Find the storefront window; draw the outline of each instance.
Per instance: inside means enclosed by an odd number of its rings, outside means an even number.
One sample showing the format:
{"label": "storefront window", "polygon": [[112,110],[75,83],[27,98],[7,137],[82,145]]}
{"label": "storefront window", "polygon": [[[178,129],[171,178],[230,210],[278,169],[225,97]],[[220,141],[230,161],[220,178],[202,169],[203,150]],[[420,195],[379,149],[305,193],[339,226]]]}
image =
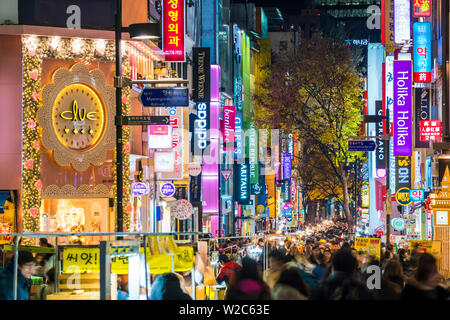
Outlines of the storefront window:
{"label": "storefront window", "polygon": [[[108,198],[87,198],[85,199],[46,199],[42,201],[40,220],[40,232],[111,232],[108,202]],[[101,237],[72,237],[68,241],[72,243],[91,244],[98,243]]]}

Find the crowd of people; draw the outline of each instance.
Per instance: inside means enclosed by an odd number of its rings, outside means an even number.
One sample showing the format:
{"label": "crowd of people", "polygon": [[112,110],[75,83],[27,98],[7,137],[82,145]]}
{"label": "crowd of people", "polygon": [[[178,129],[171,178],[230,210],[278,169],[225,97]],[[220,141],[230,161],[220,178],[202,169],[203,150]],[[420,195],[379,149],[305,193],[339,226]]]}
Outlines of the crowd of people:
{"label": "crowd of people", "polygon": [[[295,240],[287,238],[283,241],[268,241],[262,238],[252,245],[260,255],[255,256],[246,251],[250,243],[250,239],[237,239],[214,243],[212,249],[219,252],[218,262],[219,270],[216,279],[217,283],[226,285],[225,300],[450,300],[450,279],[445,280],[438,272],[436,259],[431,254],[420,252],[418,246],[408,250],[401,248],[397,250],[391,245],[382,246],[380,259],[365,252],[356,250],[353,241],[346,236],[347,228],[345,223],[335,222],[330,224],[316,226],[314,230]],[[54,268],[49,264],[51,255],[34,256],[29,252],[19,251],[18,262],[17,299],[27,300],[31,274],[42,274],[48,284],[52,284]],[[178,274],[171,273],[158,276],[152,285],[149,300],[187,300],[192,299],[182,285],[183,281]],[[12,259],[0,273],[0,300],[13,298],[13,263]],[[123,286],[119,286],[119,290],[128,291]],[[264,258],[268,256],[268,266]],[[42,242],[41,246],[49,245]]]}
{"label": "crowd of people", "polygon": [[[305,235],[300,244],[287,239],[281,243],[277,241],[269,243],[268,261],[270,266],[264,271],[260,260],[245,257],[237,263],[224,258],[221,273],[227,275],[227,288],[225,299],[233,300],[260,299],[289,300],[450,300],[449,280],[445,281],[438,272],[436,259],[430,253],[420,253],[418,247],[412,248],[410,255],[407,249],[400,249],[395,253],[393,245],[381,246],[381,260],[362,251],[358,252],[354,247],[354,242],[346,238],[347,226],[341,222],[335,222],[327,225],[318,226],[311,235]],[[230,269],[230,263],[236,264]],[[262,239],[258,242],[262,245]]]}

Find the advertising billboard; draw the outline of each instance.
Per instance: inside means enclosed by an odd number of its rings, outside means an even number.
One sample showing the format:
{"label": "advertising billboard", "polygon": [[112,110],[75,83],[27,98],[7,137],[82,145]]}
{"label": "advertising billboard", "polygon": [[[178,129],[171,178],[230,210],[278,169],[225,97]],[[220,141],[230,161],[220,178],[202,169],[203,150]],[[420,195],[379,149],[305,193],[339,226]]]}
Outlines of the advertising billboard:
{"label": "advertising billboard", "polygon": [[394,63],[394,156],[412,156],[412,117],[411,104],[412,100],[411,93],[412,88],[411,83],[412,77],[412,68],[411,61],[407,60],[395,60]]}
{"label": "advertising billboard", "polygon": [[162,0],[162,27],[163,49],[166,62],[185,62],[185,0]]}
{"label": "advertising billboard", "polygon": [[419,82],[424,83],[431,82],[432,78],[431,73],[432,66],[431,41],[431,26],[429,22],[415,22],[413,25],[413,51],[414,73],[414,82]]}

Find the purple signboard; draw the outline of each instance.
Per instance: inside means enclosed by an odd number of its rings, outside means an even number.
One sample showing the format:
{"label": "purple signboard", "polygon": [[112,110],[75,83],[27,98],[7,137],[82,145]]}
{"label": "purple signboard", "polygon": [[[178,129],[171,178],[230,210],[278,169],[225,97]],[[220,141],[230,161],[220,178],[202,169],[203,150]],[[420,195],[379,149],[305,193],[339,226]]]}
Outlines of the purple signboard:
{"label": "purple signboard", "polygon": [[284,152],[282,161],[283,169],[283,179],[290,179],[291,177],[291,154],[289,153],[285,153]]}
{"label": "purple signboard", "polygon": [[[219,65],[211,65],[211,90],[210,113],[210,138],[209,151],[203,153],[202,174],[201,180],[202,186],[202,197],[203,205],[202,209],[203,214],[216,216],[219,211],[219,179],[220,175],[219,170],[219,161],[220,149],[219,145],[220,133],[220,113],[221,109],[220,102],[220,82],[221,70]],[[211,219],[211,231],[218,229],[218,219]]]}
{"label": "purple signboard", "polygon": [[165,197],[170,197],[174,195],[175,193],[175,186],[171,183],[166,183],[161,186],[161,194]]}
{"label": "purple signboard", "polygon": [[410,60],[395,60],[394,63],[394,135],[393,139],[394,143],[394,156],[412,156],[412,99],[412,65]]}

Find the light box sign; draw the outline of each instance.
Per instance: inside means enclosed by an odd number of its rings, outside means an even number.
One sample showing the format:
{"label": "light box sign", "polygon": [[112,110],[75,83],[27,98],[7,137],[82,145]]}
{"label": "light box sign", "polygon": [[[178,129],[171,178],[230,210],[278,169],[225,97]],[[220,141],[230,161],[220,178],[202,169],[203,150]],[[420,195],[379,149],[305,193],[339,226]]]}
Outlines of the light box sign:
{"label": "light box sign", "polygon": [[410,4],[411,0],[394,0],[394,40],[396,44],[403,44],[411,39],[410,26]]}
{"label": "light box sign", "polygon": [[242,52],[241,51],[241,33],[239,28],[237,25],[233,25],[233,34],[234,42],[233,40],[234,48],[233,52],[234,68],[234,103],[237,110],[242,111],[243,105],[243,97],[241,69]]}
{"label": "light box sign", "polygon": [[[376,163],[376,168],[379,169],[386,169],[386,144],[384,140],[380,139],[376,139],[376,143],[377,147],[375,151]],[[376,114],[379,116],[383,116],[383,106],[382,101],[376,101],[375,106],[376,104]],[[383,121],[381,121],[376,123],[376,134],[379,136],[383,135]]]}
{"label": "light box sign", "polygon": [[185,0],[162,0],[162,26],[163,48],[165,59],[165,61],[172,62],[185,62]]}
{"label": "light box sign", "polygon": [[207,149],[210,139],[210,123],[209,118],[210,104],[206,102],[201,102],[196,104],[196,114],[193,127],[193,155],[197,155],[199,156],[203,154],[203,150]]}
{"label": "light box sign", "polygon": [[421,120],[420,123],[420,140],[423,141],[432,141],[434,142],[441,141],[441,121],[439,120]]}
{"label": "light box sign", "polygon": [[384,0],[384,41],[385,51],[388,53],[392,53],[400,47],[394,43],[394,28],[395,24],[394,15],[394,0]]}
{"label": "light box sign", "polygon": [[413,8],[413,16],[416,17],[427,17],[431,16],[431,1],[433,0],[412,0]]}
{"label": "light box sign", "polygon": [[172,152],[155,152],[154,156],[155,172],[173,172],[175,169],[175,152],[171,151]]}
{"label": "light box sign", "polygon": [[235,164],[234,172],[235,174],[234,180],[235,184],[235,198],[238,203],[243,204],[249,204],[250,200],[250,171],[249,164],[245,163]]}
{"label": "light box sign", "polygon": [[407,60],[395,60],[394,63],[394,139],[394,156],[412,156],[412,135],[411,94],[412,87],[411,86],[411,82],[412,70],[411,61]]}
{"label": "light box sign", "polygon": [[289,153],[284,153],[283,156],[282,160],[283,172],[283,179],[290,179],[291,177],[291,154]]}
{"label": "light box sign", "polygon": [[394,176],[395,174],[396,180],[396,185],[395,192],[396,192],[400,189],[404,188],[409,189],[411,185],[411,157],[399,156],[401,157],[396,157],[396,166]]}
{"label": "light box sign", "polygon": [[235,155],[235,160],[242,160],[244,157],[244,146],[243,125],[243,117],[242,112],[236,112],[235,115],[235,138],[236,142]]}
{"label": "light box sign", "polygon": [[389,175],[389,189],[393,192],[395,188],[395,174],[393,174],[395,171],[395,158],[393,154],[393,132],[392,128],[394,116],[393,101],[393,85],[394,81],[393,76],[393,70],[394,56],[390,55],[385,57],[385,97],[386,107],[389,112],[389,132],[391,136],[388,146],[389,150],[389,169],[391,174]]}
{"label": "light box sign", "polygon": [[172,127],[169,125],[148,125],[149,131],[148,147],[152,149],[168,149],[172,148]]}
{"label": "light box sign", "polygon": [[[160,109],[160,115],[170,116],[170,125],[172,129],[172,141],[171,150],[175,156],[174,169],[170,171],[161,171],[158,178],[161,180],[174,180],[183,179],[184,162],[183,153],[183,136],[184,132],[183,119],[183,108],[176,108],[166,107]],[[156,164],[156,157],[155,162]]]}
{"label": "light box sign", "polygon": [[410,192],[410,200],[416,202],[420,201],[424,201],[424,190],[422,189],[411,189]]}
{"label": "light box sign", "polygon": [[259,180],[258,159],[258,133],[256,129],[255,128],[251,128],[247,130],[248,135],[248,139],[245,140],[248,142],[248,150],[250,169],[250,180],[252,184],[257,184]]}
{"label": "light box sign", "polygon": [[224,106],[223,109],[223,119],[221,127],[221,132],[223,137],[224,149],[225,151],[230,150],[234,150],[235,134],[235,107],[233,106]]}
{"label": "light box sign", "polygon": [[430,89],[426,88],[415,88],[415,148],[429,148],[429,142],[420,140],[420,125],[421,121],[429,120],[431,119],[430,100]]}
{"label": "light box sign", "polygon": [[413,24],[414,53],[413,57],[414,65],[414,82],[420,82],[422,83],[431,82],[431,68],[432,64],[431,55],[431,27],[430,23],[426,22],[417,22]]}
{"label": "light box sign", "polygon": [[192,47],[193,61],[193,81],[192,85],[193,87],[193,91],[192,100],[196,102],[209,102],[211,94],[210,93],[211,88],[210,57],[210,47]]}

